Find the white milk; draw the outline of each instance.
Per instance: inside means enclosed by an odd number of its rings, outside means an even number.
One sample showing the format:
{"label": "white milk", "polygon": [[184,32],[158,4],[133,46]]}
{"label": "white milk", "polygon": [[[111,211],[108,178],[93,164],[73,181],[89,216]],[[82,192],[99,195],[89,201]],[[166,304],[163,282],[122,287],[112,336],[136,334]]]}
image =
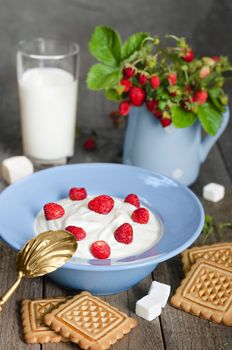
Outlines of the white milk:
{"label": "white milk", "polygon": [[24,72],[19,82],[19,91],[21,112],[21,116],[23,143],[23,149],[25,154],[33,158],[41,160],[58,160],[73,155],[76,113],[77,93],[77,83],[71,74],[64,70],[57,68],[33,68]]}

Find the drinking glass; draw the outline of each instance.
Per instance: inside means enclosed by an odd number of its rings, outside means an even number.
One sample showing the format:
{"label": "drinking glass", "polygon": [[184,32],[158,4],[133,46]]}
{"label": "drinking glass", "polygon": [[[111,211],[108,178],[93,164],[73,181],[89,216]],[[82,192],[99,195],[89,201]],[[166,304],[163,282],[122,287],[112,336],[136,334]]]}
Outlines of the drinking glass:
{"label": "drinking glass", "polygon": [[74,153],[74,148],[76,117],[77,100],[79,67],[80,49],[78,44],[63,41],[39,38],[28,41],[23,41],[18,44],[17,59],[17,75],[19,94],[23,150],[24,154],[30,158],[35,164],[45,165],[54,164],[65,164],[68,158],[72,157]]}

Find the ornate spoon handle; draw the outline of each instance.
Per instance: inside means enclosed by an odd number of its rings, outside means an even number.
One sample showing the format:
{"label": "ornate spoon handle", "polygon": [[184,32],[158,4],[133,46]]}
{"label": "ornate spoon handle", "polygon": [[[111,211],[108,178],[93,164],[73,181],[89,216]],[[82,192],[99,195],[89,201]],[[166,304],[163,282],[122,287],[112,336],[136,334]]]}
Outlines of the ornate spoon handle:
{"label": "ornate spoon handle", "polygon": [[0,299],[0,314],[2,311],[2,307],[15,291],[19,285],[23,276],[23,274],[20,270],[17,275],[17,279],[16,280],[13,284],[4,294]]}

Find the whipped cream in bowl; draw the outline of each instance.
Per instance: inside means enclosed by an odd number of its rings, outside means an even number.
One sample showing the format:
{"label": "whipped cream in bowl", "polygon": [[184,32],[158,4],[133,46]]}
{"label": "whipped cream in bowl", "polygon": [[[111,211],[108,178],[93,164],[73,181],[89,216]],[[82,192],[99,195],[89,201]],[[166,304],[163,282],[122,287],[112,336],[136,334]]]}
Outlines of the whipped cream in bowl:
{"label": "whipped cream in bowl", "polygon": [[[141,254],[150,249],[159,241],[162,233],[162,226],[160,220],[149,209],[144,206],[149,212],[149,221],[145,224],[141,224],[133,221],[131,217],[132,213],[137,209],[134,205],[126,202],[122,199],[116,197],[112,197],[114,201],[114,208],[107,214],[100,214],[88,208],[88,203],[97,195],[89,195],[84,200],[71,200],[69,197],[55,202],[64,208],[65,213],[61,218],[54,220],[46,220],[43,209],[39,212],[34,221],[34,229],[36,234],[49,230],[55,230],[64,229],[68,226],[74,226],[83,228],[86,233],[86,237],[82,240],[78,241],[78,248],[73,259],[75,262],[75,258],[86,259],[95,259],[91,253],[90,247],[93,242],[101,240],[107,242],[110,247],[111,251],[109,259],[122,259]],[[133,229],[133,241],[129,244],[120,243],[115,239],[114,234],[115,230],[124,223],[129,223]]]}

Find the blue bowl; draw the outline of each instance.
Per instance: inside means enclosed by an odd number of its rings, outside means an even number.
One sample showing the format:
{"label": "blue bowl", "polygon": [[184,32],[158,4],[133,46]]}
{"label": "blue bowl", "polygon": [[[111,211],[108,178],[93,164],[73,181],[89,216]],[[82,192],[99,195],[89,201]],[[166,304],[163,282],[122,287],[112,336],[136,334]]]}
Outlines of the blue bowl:
{"label": "blue bowl", "polygon": [[202,206],[198,199],[189,189],[177,182],[167,177],[141,168],[117,164],[76,164],[52,168],[38,172],[21,180],[5,189],[0,195],[0,237],[15,250],[19,250],[34,234],[33,224],[36,215],[46,202],[56,201],[67,196],[70,187],[77,186],[87,187],[89,194],[109,194],[114,196],[123,197],[130,193],[136,193],[140,198],[142,203],[155,213],[161,221],[163,229],[162,236],[158,243],[144,253],[127,258],[119,259],[108,259],[104,260],[72,258],[68,263],[49,275],[53,280],[62,285],[69,288],[89,291],[95,294],[107,295],[117,293],[128,289],[139,282],[155,269],[158,263],[166,260],[180,253],[195,241],[202,229],[204,221],[204,214]]}

